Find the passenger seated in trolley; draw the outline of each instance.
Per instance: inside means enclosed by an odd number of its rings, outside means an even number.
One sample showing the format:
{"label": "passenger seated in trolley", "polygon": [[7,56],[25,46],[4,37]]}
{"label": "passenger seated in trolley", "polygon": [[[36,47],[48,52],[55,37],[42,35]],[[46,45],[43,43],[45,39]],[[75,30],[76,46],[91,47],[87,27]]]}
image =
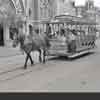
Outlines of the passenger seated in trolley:
{"label": "passenger seated in trolley", "polygon": [[73,53],[77,52],[76,51],[76,35],[77,35],[75,31],[76,30],[71,30],[67,29],[68,34],[67,32],[68,36],[68,41],[67,39],[68,43],[68,52]]}
{"label": "passenger seated in trolley", "polygon": [[66,34],[65,36],[66,32],[64,28],[61,28],[60,31],[60,37],[59,37],[61,41],[66,42]]}
{"label": "passenger seated in trolley", "polygon": [[46,32],[47,36],[51,38],[52,36],[51,37],[52,30],[50,24],[47,23],[46,26]]}

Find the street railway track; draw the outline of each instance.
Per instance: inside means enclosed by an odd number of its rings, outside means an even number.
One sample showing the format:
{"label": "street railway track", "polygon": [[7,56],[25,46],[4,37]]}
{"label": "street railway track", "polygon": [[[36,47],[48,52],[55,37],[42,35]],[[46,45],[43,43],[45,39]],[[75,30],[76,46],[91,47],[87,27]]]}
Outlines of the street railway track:
{"label": "street railway track", "polygon": [[[31,66],[28,64],[28,67],[25,71],[24,68],[23,64],[21,61],[18,65],[18,63],[13,63],[10,61],[9,63],[5,64],[0,64],[1,68],[0,66],[0,82],[5,82],[3,81],[11,80],[24,75],[30,73],[34,70],[35,70],[35,68],[37,68],[38,68],[38,66],[36,67],[33,66],[37,66],[36,65],[38,64],[39,65],[39,63],[33,64],[35,65]],[[35,67],[34,68],[34,69],[31,69],[33,68],[31,67]],[[39,69],[41,67],[40,65]],[[2,66],[3,66],[3,67],[2,68]]]}
{"label": "street railway track", "polygon": [[[20,77],[31,73],[35,71],[40,71],[45,69],[45,68],[49,68],[47,67],[48,66],[44,67],[44,65],[37,63],[36,64],[32,65],[34,66],[28,65],[28,68],[25,70],[23,66],[20,65],[22,64],[17,64],[13,65],[17,67],[16,68],[12,68],[5,70],[4,69],[1,73],[0,71],[0,83],[3,82],[9,81]],[[37,65],[39,66],[36,66]],[[41,67],[41,65],[42,65],[42,66]]]}
{"label": "street railway track", "polygon": [[[16,78],[23,76],[32,72],[31,68],[30,70],[22,71],[23,70],[19,71],[21,70],[16,70],[12,72],[11,71],[8,73],[4,75],[3,73],[1,77],[0,75],[0,82],[4,82],[15,79]],[[4,78],[4,76],[5,76],[5,77]]]}
{"label": "street railway track", "polygon": [[[24,63],[23,62],[19,60],[18,62],[13,61],[11,56],[8,60],[8,58],[6,59],[1,61],[0,64],[0,82],[5,82],[6,81],[15,79],[15,78],[23,76],[32,72],[36,70],[37,71],[39,71],[45,68],[49,68],[46,66],[47,67],[43,67],[45,65],[40,66],[42,65],[39,63],[35,63],[33,66],[29,65],[30,64],[29,62],[28,67],[25,71],[24,68]],[[20,58],[17,56],[14,56],[19,58],[16,59],[18,59]],[[22,58],[21,58],[20,59],[24,59]],[[37,65],[39,66],[36,66]]]}
{"label": "street railway track", "polygon": [[[39,63],[37,63],[32,66],[28,65],[28,67],[25,71],[23,65],[23,64],[21,61],[18,65],[18,63],[13,63],[9,62],[9,64],[4,67],[6,67],[5,70],[2,66],[2,68],[0,68],[1,69],[0,74],[0,82],[4,82],[15,79],[16,78],[26,75],[35,71],[45,70],[43,69],[47,68],[49,67],[47,65],[43,65]],[[54,61],[55,63],[54,62],[55,66],[59,60],[57,61],[56,59],[54,58],[55,59]],[[16,66],[16,68],[12,68],[15,66]],[[52,63],[50,63],[51,65],[52,67]],[[55,62],[55,61],[56,60],[57,62]],[[37,65],[39,66],[36,66]],[[44,67],[45,66],[47,67]]]}

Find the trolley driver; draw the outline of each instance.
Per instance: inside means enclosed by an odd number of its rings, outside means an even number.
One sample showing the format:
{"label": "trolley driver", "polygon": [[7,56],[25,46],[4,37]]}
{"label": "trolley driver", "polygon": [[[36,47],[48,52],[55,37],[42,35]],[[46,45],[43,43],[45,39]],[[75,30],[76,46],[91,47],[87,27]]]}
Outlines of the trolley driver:
{"label": "trolley driver", "polygon": [[76,35],[74,30],[71,30],[67,33],[69,33],[68,36],[68,52],[75,53],[76,49]]}

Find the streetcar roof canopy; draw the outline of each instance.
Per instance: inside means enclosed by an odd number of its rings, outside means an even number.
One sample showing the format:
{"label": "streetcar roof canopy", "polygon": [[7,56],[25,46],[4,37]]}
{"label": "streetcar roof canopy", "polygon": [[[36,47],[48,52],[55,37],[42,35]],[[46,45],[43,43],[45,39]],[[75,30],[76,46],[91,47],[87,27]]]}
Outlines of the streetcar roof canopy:
{"label": "streetcar roof canopy", "polygon": [[88,25],[96,25],[96,21],[84,18],[80,17],[73,16],[69,15],[58,15],[60,16],[55,16],[54,19],[53,19],[49,21],[43,21],[42,23],[55,24],[60,24],[65,23],[72,24],[72,25],[76,24],[83,25],[81,24],[85,25],[83,24]]}

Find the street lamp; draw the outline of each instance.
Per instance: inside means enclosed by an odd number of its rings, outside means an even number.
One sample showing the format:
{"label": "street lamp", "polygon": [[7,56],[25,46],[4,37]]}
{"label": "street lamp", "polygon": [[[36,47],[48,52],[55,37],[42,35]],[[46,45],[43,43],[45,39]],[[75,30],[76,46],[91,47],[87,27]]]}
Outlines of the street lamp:
{"label": "street lamp", "polygon": [[25,32],[27,33],[26,36],[28,33],[28,0],[25,0]]}

